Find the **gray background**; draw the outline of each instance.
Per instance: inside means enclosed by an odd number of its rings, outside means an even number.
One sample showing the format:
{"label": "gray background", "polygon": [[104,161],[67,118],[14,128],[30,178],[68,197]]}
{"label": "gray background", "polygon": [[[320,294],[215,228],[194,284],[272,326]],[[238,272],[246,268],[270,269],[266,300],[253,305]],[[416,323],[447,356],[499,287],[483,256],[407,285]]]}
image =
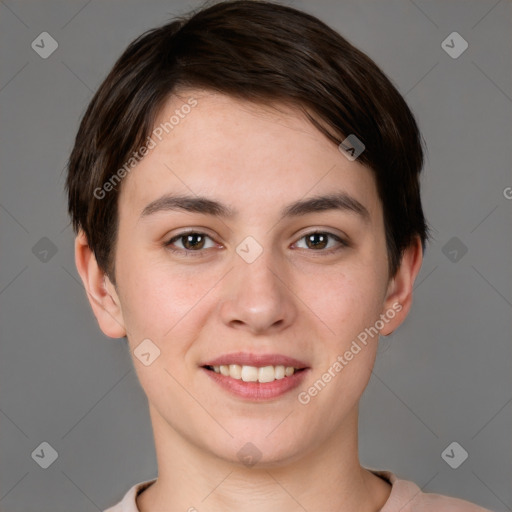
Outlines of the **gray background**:
{"label": "gray background", "polygon": [[[428,147],[423,186],[424,208],[435,238],[429,246],[417,285],[413,310],[403,326],[392,336],[382,339],[377,364],[361,405],[361,462],[368,467],[387,469],[415,482],[426,491],[459,496],[497,511],[512,510],[512,472],[511,223],[512,200],[505,198],[504,190],[512,185],[510,140],[512,119],[511,36],[512,4],[506,0],[414,0],[333,1],[287,2],[323,18],[377,62],[405,96],[416,115]],[[0,231],[2,256],[0,278],[1,345],[0,364],[0,510],[8,512],[77,512],[101,510],[117,502],[131,485],[156,476],[156,462],[146,399],[137,381],[124,341],[107,339],[98,328],[74,265],[73,236],[66,213],[64,170],[80,118],[97,87],[127,44],[142,32],[200,4],[195,1],[28,1],[4,0],[0,1],[1,105],[1,152]],[[42,31],[48,31],[60,46],[48,59],[42,59],[30,46]],[[440,45],[452,31],[458,31],[470,46],[461,56],[453,60]],[[440,454],[454,440],[470,454],[458,470],[449,467]],[[45,440],[58,452],[58,459],[47,469],[42,469],[30,455]],[[56,254],[40,252],[50,246],[45,237],[55,246]]]}

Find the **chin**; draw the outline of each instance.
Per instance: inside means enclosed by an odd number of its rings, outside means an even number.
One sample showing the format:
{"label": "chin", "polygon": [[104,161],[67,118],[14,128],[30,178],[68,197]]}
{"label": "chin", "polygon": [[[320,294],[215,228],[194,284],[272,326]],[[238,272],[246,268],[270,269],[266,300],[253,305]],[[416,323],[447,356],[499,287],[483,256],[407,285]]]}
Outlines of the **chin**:
{"label": "chin", "polygon": [[[280,432],[275,431],[269,434],[270,430],[254,428],[249,429],[229,430],[234,437],[226,439],[225,435],[220,443],[208,448],[214,455],[230,463],[234,463],[249,467],[267,468],[283,466],[300,458],[304,452],[305,448],[302,444],[300,439],[295,439],[291,432],[284,430]],[[211,442],[211,438],[205,442]],[[274,427],[279,423],[274,423]]]}

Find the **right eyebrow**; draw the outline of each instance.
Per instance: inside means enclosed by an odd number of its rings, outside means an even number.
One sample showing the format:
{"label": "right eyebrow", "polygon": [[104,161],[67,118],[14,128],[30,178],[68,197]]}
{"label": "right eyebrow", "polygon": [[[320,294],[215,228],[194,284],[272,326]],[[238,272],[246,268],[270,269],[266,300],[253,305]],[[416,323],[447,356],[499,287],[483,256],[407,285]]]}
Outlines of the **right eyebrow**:
{"label": "right eyebrow", "polygon": [[139,219],[141,219],[162,211],[173,211],[180,210],[188,212],[215,216],[218,217],[234,217],[237,213],[229,207],[219,202],[205,197],[182,195],[166,194],[148,204],[141,213]]}

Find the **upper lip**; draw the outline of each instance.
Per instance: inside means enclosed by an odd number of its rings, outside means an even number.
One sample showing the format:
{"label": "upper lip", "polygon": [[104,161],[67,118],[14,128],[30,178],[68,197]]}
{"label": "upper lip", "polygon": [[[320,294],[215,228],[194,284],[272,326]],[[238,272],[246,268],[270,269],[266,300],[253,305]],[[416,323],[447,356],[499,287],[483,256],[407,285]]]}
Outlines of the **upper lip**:
{"label": "upper lip", "polygon": [[301,361],[291,357],[279,354],[254,354],[243,352],[237,352],[223,355],[208,361],[200,366],[217,366],[235,364],[242,366],[253,366],[257,367],[270,366],[276,366],[281,365],[287,367],[293,367],[297,369],[309,368],[307,364]]}

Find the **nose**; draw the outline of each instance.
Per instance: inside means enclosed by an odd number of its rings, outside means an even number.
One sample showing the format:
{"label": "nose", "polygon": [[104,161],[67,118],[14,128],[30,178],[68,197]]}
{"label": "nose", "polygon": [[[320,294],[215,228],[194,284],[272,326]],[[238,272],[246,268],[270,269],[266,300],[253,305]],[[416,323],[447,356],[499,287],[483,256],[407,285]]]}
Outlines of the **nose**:
{"label": "nose", "polygon": [[272,255],[270,251],[264,251],[253,263],[248,263],[241,258],[236,257],[235,267],[226,277],[223,281],[223,297],[220,307],[220,314],[223,322],[229,327],[247,331],[253,334],[274,333],[283,330],[292,325],[297,316],[297,300],[292,291],[293,287],[289,273]]}

